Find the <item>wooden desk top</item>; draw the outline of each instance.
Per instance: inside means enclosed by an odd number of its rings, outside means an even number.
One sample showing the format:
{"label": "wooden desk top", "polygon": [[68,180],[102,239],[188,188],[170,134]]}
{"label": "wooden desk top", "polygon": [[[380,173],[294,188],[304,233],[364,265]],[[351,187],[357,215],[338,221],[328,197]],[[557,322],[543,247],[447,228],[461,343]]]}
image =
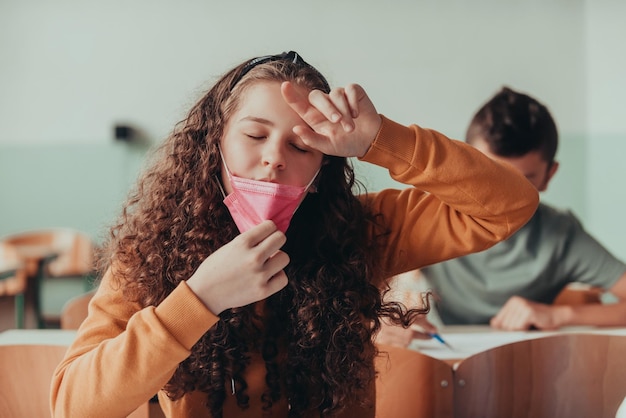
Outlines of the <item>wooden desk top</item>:
{"label": "wooden desk top", "polygon": [[[545,337],[562,333],[579,333],[607,335],[621,335],[626,336],[626,328],[574,327],[568,327],[555,331],[503,331],[495,330],[487,326],[449,326],[441,329],[441,335],[453,349],[451,349],[435,340],[414,340],[409,348],[420,352],[424,354],[444,361],[450,364],[454,364],[470,356],[494,347],[529,339]],[[0,332],[0,345],[17,344],[34,344],[71,345],[76,335],[76,330],[44,329],[13,329]]]}
{"label": "wooden desk top", "polygon": [[486,326],[445,326],[440,329],[440,336],[453,348],[451,349],[435,340],[413,340],[409,348],[451,364],[455,364],[468,357],[491,348],[519,341],[550,336],[565,333],[588,333],[610,335],[626,335],[626,328],[594,327],[567,327],[554,331],[500,331]]}
{"label": "wooden desk top", "polygon": [[0,345],[55,345],[68,346],[74,341],[76,334],[76,330],[44,329],[13,329],[0,332]]}
{"label": "wooden desk top", "polygon": [[18,244],[14,246],[19,257],[25,260],[39,260],[56,257],[58,255],[57,251],[53,250],[50,245],[38,244]]}
{"label": "wooden desk top", "polygon": [[18,261],[9,261],[0,259],[0,280],[5,278],[14,276],[18,269],[22,267],[22,263]]}

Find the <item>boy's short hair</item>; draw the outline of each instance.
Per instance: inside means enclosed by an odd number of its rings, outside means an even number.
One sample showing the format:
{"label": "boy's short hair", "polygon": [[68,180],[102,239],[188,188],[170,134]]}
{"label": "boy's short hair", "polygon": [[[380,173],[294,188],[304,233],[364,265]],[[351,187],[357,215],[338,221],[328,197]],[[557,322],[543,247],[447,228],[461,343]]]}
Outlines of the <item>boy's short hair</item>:
{"label": "boy's short hair", "polygon": [[488,145],[491,152],[502,157],[520,157],[532,151],[539,150],[544,160],[550,163],[554,161],[558,143],[558,133],[556,125],[548,109],[535,99],[527,95],[515,91],[505,86],[476,112],[466,132],[466,142],[471,144],[474,140],[484,140]]}

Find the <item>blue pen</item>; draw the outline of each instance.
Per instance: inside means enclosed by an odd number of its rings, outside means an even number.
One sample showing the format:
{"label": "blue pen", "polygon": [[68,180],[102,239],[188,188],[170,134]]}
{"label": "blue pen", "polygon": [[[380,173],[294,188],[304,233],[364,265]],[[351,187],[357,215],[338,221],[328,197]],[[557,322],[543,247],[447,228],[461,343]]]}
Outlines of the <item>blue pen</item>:
{"label": "blue pen", "polygon": [[451,350],[454,350],[452,346],[445,341],[438,333],[429,333],[430,336],[439,342],[443,344],[448,348]]}

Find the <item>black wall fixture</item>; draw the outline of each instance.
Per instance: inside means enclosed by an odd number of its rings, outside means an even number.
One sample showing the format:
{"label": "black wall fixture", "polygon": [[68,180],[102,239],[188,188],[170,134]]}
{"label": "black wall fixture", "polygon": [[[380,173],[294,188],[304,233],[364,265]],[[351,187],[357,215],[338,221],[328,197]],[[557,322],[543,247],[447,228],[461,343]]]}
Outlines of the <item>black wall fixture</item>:
{"label": "black wall fixture", "polygon": [[135,138],[135,132],[133,128],[127,125],[114,125],[114,137],[116,141],[128,142],[132,142]]}

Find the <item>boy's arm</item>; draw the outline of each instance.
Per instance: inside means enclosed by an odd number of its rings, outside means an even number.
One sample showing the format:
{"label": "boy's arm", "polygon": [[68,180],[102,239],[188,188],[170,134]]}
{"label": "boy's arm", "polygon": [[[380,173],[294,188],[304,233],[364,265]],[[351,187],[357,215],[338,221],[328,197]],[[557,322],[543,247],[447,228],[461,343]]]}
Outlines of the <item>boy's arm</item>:
{"label": "boy's arm", "polygon": [[625,271],[615,284],[610,288],[610,292],[619,300],[615,303],[605,304],[557,305],[549,305],[533,302],[523,298],[515,296],[511,298],[491,321],[491,326],[501,329],[510,330],[521,330],[533,327],[540,329],[555,329],[566,326],[586,325],[593,326],[626,326],[626,273]]}
{"label": "boy's arm", "polygon": [[564,325],[585,325],[608,326],[626,326],[626,271],[609,290],[619,301],[607,304],[586,304],[569,307],[571,310],[565,319],[568,322]]}

